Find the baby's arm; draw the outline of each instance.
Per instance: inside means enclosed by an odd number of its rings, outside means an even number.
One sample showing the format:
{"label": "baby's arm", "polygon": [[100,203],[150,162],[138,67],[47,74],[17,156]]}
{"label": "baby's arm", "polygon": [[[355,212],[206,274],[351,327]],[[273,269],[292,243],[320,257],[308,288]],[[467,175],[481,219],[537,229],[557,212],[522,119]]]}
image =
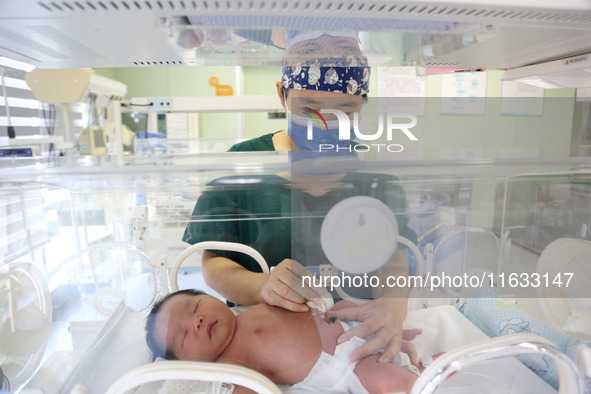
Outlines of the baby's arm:
{"label": "baby's arm", "polygon": [[335,304],[331,309],[331,311],[337,311],[343,309],[357,306],[358,305],[350,301],[345,300],[341,300],[336,303]]}
{"label": "baby's arm", "polygon": [[234,386],[233,394],[256,394],[256,392],[244,387],[240,386]]}

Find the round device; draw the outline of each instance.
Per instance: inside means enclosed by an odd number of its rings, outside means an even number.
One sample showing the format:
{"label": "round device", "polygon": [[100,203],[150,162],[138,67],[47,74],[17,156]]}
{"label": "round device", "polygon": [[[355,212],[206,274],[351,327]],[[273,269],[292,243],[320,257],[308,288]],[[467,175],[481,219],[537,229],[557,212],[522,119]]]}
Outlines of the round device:
{"label": "round device", "polygon": [[397,245],[398,233],[398,225],[395,217],[391,210],[382,202],[374,198],[365,196],[354,196],[341,201],[331,208],[324,219],[321,229],[321,244],[324,252],[331,263],[342,271],[353,274],[360,274],[373,271],[384,265],[393,255]]}
{"label": "round device", "polygon": [[41,362],[52,328],[52,311],[50,295],[45,279],[39,270],[29,263],[14,262],[0,267],[0,308],[4,313],[0,313],[0,365],[4,375],[9,382],[11,391],[17,392],[34,374]]}

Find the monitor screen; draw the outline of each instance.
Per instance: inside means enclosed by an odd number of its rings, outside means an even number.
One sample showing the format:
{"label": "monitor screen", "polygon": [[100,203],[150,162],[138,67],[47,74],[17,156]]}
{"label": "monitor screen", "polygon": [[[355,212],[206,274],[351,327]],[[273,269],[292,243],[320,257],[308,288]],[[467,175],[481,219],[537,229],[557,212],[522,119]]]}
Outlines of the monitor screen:
{"label": "monitor screen", "polygon": [[104,135],[104,131],[101,129],[96,128],[92,130],[93,136],[92,135],[93,141],[94,149],[103,148],[105,147]]}

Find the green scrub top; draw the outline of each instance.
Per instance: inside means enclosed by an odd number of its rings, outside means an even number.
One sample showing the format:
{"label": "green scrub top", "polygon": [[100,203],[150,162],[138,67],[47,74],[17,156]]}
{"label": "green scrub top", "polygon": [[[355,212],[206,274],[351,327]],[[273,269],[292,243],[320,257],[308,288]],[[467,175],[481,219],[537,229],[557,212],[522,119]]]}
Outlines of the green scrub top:
{"label": "green scrub top", "polygon": [[275,150],[272,138],[275,133],[270,133],[249,140],[238,143],[232,146],[227,152],[252,151],[275,151]]}
{"label": "green scrub top", "polygon": [[[206,241],[218,241],[235,242],[251,246],[263,256],[270,267],[277,265],[286,258],[291,258],[306,266],[317,266],[321,264],[330,264],[320,245],[320,232],[323,220],[328,211],[338,202],[349,197],[362,195],[377,198],[391,208],[397,219],[400,235],[416,243],[416,235],[408,226],[409,218],[404,214],[407,206],[405,194],[396,177],[382,174],[348,173],[339,181],[337,186],[322,196],[315,197],[283,178],[275,175],[249,176],[246,184],[243,176],[233,176],[216,179],[208,184],[208,189],[199,197],[182,239],[190,244]],[[251,271],[262,272],[255,260],[241,253],[215,250],[210,250],[214,254],[229,258]]]}
{"label": "green scrub top", "polygon": [[[239,183],[242,177],[231,176],[214,180],[208,184],[208,189],[198,199],[182,240],[190,244],[206,241],[221,241],[241,243],[252,247],[262,255],[270,266],[275,266],[290,255],[290,228],[291,196],[285,179],[277,176],[249,177],[254,184],[244,185]],[[257,262],[253,259],[241,253],[215,250],[210,250],[217,255],[229,258],[251,271],[261,272]]]}
{"label": "green scrub top", "polygon": [[[245,141],[236,144],[231,147],[227,152],[234,152],[257,151],[275,151],[274,145],[272,139],[274,134],[275,134],[281,131],[276,132],[267,134]],[[356,146],[358,143],[354,141],[351,141],[351,146]]]}

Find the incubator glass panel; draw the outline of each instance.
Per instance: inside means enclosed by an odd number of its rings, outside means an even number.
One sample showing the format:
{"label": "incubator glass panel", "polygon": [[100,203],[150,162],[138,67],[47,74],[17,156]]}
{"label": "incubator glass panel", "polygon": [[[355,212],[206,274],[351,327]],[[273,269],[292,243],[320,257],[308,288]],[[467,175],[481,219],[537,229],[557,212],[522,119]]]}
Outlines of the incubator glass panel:
{"label": "incubator glass panel", "polygon": [[[109,80],[87,87],[75,105],[40,98],[25,72],[11,73],[9,88],[27,91],[14,116],[29,135],[44,127],[48,142],[30,142],[43,156],[15,157],[17,138],[6,138],[9,148],[0,159],[0,392],[87,394],[197,392],[229,393],[238,385],[256,392],[371,392],[384,381],[388,392],[492,392],[581,393],[591,365],[591,157],[571,157],[577,148],[585,154],[586,122],[571,90],[563,97],[539,90],[520,91],[497,76],[492,84],[481,67],[507,69],[589,51],[588,14],[570,10],[506,10],[487,5],[461,6],[379,2],[176,1],[40,2],[35,5],[53,14],[44,27],[23,14],[2,22],[6,44],[1,47],[22,58],[33,57],[12,47],[16,42],[32,44],[46,70],[83,61],[101,65],[152,66],[213,66],[216,74],[194,83],[181,67],[165,75],[186,96],[126,98],[128,85]],[[103,47],[102,33],[123,37],[120,31],[153,44]],[[270,86],[257,86],[268,69],[276,78]],[[29,40],[29,36],[63,41],[63,60],[55,42]],[[5,92],[3,119],[10,125],[8,96]],[[150,86],[137,73],[127,82]],[[273,92],[265,97],[245,94],[247,90]],[[368,356],[354,360],[360,349],[373,348]],[[442,72],[427,84],[423,76]],[[255,72],[242,66],[269,66]],[[266,114],[249,119],[248,111]],[[63,25],[51,19],[64,14]],[[257,82],[243,80],[249,72]]]}
{"label": "incubator glass panel", "polygon": [[[171,21],[163,18],[161,27],[185,57],[185,64],[282,64],[276,88],[285,113],[287,144],[276,150],[278,132],[237,146],[230,138],[194,139],[185,113],[178,138],[171,138],[173,115],[156,115],[153,99],[125,103],[134,140],[112,155],[34,159],[7,158],[1,161],[0,205],[3,209],[0,273],[3,389],[70,393],[85,389],[98,394],[127,383],[122,375],[146,366],[150,380],[139,383],[144,391],[171,390],[178,378],[158,370],[158,363],[177,372],[199,367],[199,383],[214,390],[207,381],[214,361],[234,363],[249,369],[225,371],[261,380],[257,382],[220,378],[215,391],[233,390],[231,385],[270,384],[273,389],[314,391],[324,384],[336,391],[361,392],[384,378],[389,391],[409,391],[412,385],[434,386],[447,379],[444,389],[477,391],[500,378],[512,383],[493,387],[504,394],[534,387],[536,392],[553,392],[558,386],[578,388],[582,375],[572,359],[581,356],[577,346],[588,344],[591,273],[590,158],[568,158],[569,142],[557,132],[572,125],[573,97],[484,98],[486,74],[461,73],[441,85],[441,97],[407,97],[391,87],[392,97],[368,97],[372,72],[368,56],[385,65],[415,64],[490,38],[475,26],[456,23],[421,23],[404,22],[406,33],[365,33],[287,29],[280,44],[272,30],[224,29],[233,20],[188,18]],[[412,341],[420,357],[415,361],[411,345],[393,356],[393,363],[378,363],[394,340],[382,342],[381,331],[391,335],[394,324],[405,341]],[[350,362],[357,350],[374,346],[376,351],[354,364]],[[374,381],[361,372],[369,362],[371,372],[389,370]],[[209,83],[221,96],[230,92],[213,76]],[[183,100],[159,101],[173,113]],[[475,343],[500,336],[491,349]],[[268,152],[247,152],[253,145],[261,143]],[[107,145],[85,130],[97,148]],[[148,133],[148,117],[155,121],[156,133]],[[254,337],[247,341],[238,336],[238,328]],[[381,81],[398,80],[386,71]],[[463,370],[456,376],[445,375],[454,368]],[[336,369],[317,372],[324,364]],[[475,369],[459,367],[476,361]],[[474,354],[461,346],[475,345]],[[144,105],[147,115],[134,111]],[[516,334],[538,334],[534,339]],[[184,365],[182,361],[210,363]]]}
{"label": "incubator glass panel", "polygon": [[[18,354],[3,345],[2,369],[14,387],[44,387],[55,392],[83,384],[103,393],[123,372],[152,361],[144,337],[144,317],[157,298],[173,289],[199,288],[226,302],[227,298],[209,288],[202,275],[201,256],[208,252],[233,259],[260,273],[286,259],[298,260],[308,271],[310,276],[291,279],[327,288],[334,303],[342,299],[366,300],[375,297],[409,297],[410,315],[417,321],[438,321],[426,306],[449,305],[461,319],[469,318],[474,339],[500,335],[493,331],[541,333],[550,326],[574,344],[590,335],[576,315],[584,319],[590,279],[589,164],[586,159],[563,159],[555,161],[491,161],[467,164],[456,161],[395,162],[379,160],[369,152],[357,152],[357,156],[305,157],[279,152],[263,153],[205,154],[195,157],[182,156],[126,158],[122,164],[108,158],[38,161],[4,162],[1,192],[4,210],[2,283],[3,339],[19,334],[24,338]],[[499,308],[516,313],[495,323],[486,308]],[[392,274],[387,268],[394,254],[405,262],[405,268]],[[549,367],[539,380],[557,386],[556,370]],[[52,380],[58,362],[69,366],[61,381]],[[28,273],[29,282],[17,281],[16,269]],[[26,368],[12,368],[23,356],[30,360]],[[539,321],[524,323],[524,316],[535,316]],[[28,322],[34,307],[37,324]],[[34,294],[36,304],[25,303]],[[185,253],[191,244],[195,253]]]}
{"label": "incubator glass panel", "polygon": [[[224,17],[188,16],[161,20],[160,29],[167,42],[183,60],[184,64],[193,65],[281,65],[287,44],[285,37],[302,32],[321,29],[328,33],[354,32],[360,39],[363,52],[375,59],[377,65],[397,66],[423,64],[460,49],[481,43],[498,35],[498,28],[474,23],[443,21],[379,19],[373,20],[372,30],[367,30],[354,19],[340,20],[333,18],[317,18],[304,20],[290,17],[277,18],[263,22],[260,17],[242,16],[239,21],[234,17]],[[260,28],[266,24],[269,28]]]}

